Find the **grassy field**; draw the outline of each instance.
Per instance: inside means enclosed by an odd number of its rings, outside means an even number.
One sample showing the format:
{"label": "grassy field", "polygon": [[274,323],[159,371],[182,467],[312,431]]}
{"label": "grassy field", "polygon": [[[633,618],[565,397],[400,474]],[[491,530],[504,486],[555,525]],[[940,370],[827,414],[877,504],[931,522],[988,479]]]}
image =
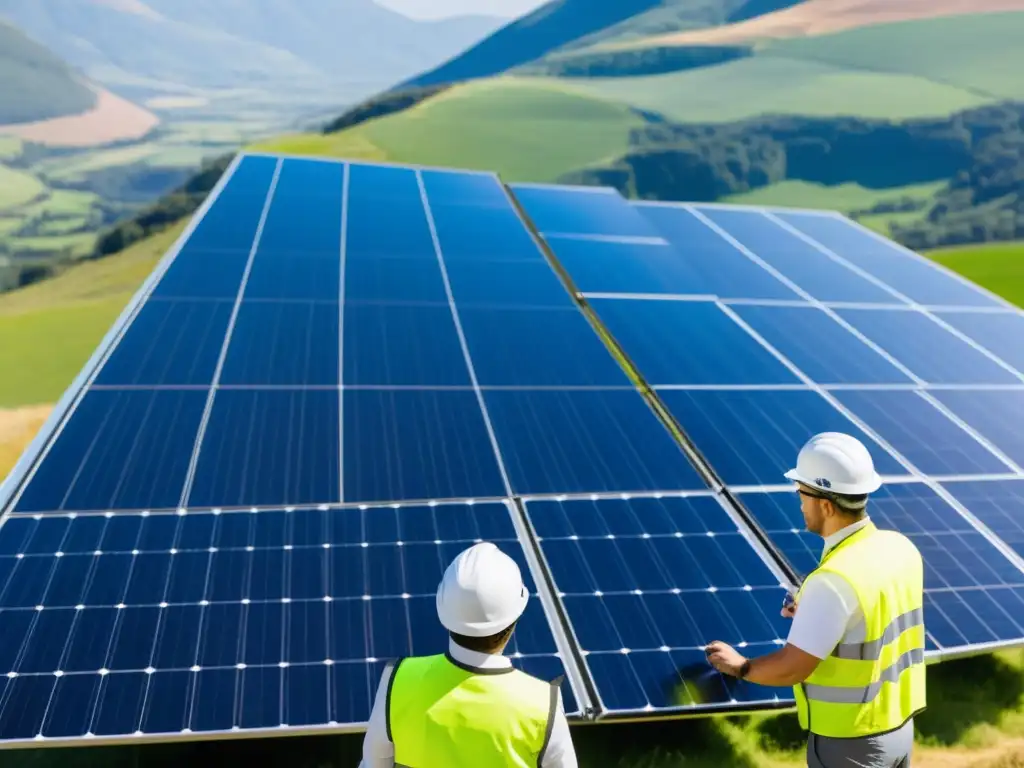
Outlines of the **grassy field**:
{"label": "grassy field", "polygon": [[729,196],[724,202],[746,205],[781,206],[848,211],[869,208],[880,203],[905,197],[927,200],[946,185],[946,181],[884,189],[870,189],[854,183],[831,186],[796,180],[788,180],[745,193]]}
{"label": "grassy field", "polygon": [[[829,186],[796,180],[788,180],[749,192],[726,197],[724,202],[746,205],[756,205],[836,210],[846,213],[867,209],[881,203],[909,197],[924,202],[929,200],[946,185],[945,181],[885,189],[870,189],[854,183]],[[858,220],[866,226],[884,235],[889,235],[891,223],[908,224],[921,218],[924,211],[911,211],[861,216]]]}
{"label": "grassy field", "polygon": [[1024,243],[986,244],[939,250],[930,253],[935,260],[1020,306],[1024,307]]}
{"label": "grassy field", "polygon": [[69,234],[60,232],[59,227],[47,234],[26,237],[14,236],[7,239],[8,247],[19,256],[29,258],[57,253],[76,259],[87,256],[91,253],[96,241],[96,233],[84,232]]}
{"label": "grassy field", "polygon": [[372,144],[366,136],[357,129],[327,135],[306,133],[290,134],[252,144],[249,148],[254,150],[331,157],[377,161],[386,161],[390,159],[383,149]]}
{"label": "grassy field", "polygon": [[956,111],[987,103],[993,99],[956,86],[939,83],[911,74],[894,74],[853,68],[778,55],[741,59],[718,66],[644,77],[567,80],[573,85],[589,93],[665,114],[669,118],[685,122],[730,122],[770,113],[828,117],[847,115],[892,120],[944,116]]}
{"label": "grassy field", "polygon": [[21,140],[15,137],[0,135],[0,162],[18,157],[22,154],[22,149],[23,145]]}
{"label": "grassy field", "polygon": [[757,55],[819,62],[854,69],[910,75],[995,98],[1024,99],[1024,79],[1018,75],[1024,68],[1024,11],[934,18],[864,27],[835,34],[776,41],[767,44]]}
{"label": "grassy field", "polygon": [[40,180],[30,173],[0,165],[0,212],[18,206],[28,203],[42,194],[46,191],[46,187]]}
{"label": "grassy field", "polygon": [[353,146],[376,159],[499,171],[508,181],[553,181],[567,171],[617,155],[627,148],[628,131],[642,122],[627,106],[548,80],[504,77],[461,85],[404,112],[366,123],[351,130],[328,136],[294,136],[255,144],[255,148],[347,156]]}
{"label": "grassy field", "polygon": [[[183,227],[179,225],[105,260],[82,263],[50,280],[0,296],[0,346],[5,352],[5,371],[0,380],[0,408],[52,403],[63,393],[130,298]],[[7,471],[0,466],[0,475]]]}
{"label": "grassy field", "polygon": [[198,166],[204,157],[216,153],[215,149],[192,145],[170,144],[159,141],[148,141],[139,144],[107,150],[88,152],[69,158],[55,158],[40,163],[34,168],[50,182],[61,184],[77,184],[85,180],[89,173],[143,162],[151,167],[170,168],[192,168]]}

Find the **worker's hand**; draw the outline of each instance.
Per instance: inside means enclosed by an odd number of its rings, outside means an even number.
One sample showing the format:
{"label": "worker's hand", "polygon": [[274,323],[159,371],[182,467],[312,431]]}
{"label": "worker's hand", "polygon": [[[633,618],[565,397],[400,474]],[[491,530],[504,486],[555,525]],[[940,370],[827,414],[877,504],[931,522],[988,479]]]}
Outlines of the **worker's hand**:
{"label": "worker's hand", "polygon": [[709,663],[720,672],[735,677],[739,676],[740,670],[746,659],[731,646],[721,641],[714,641],[705,648]]}
{"label": "worker's hand", "polygon": [[785,598],[781,612],[781,617],[792,619],[795,615],[797,609],[797,605],[791,593],[787,593],[786,600]]}

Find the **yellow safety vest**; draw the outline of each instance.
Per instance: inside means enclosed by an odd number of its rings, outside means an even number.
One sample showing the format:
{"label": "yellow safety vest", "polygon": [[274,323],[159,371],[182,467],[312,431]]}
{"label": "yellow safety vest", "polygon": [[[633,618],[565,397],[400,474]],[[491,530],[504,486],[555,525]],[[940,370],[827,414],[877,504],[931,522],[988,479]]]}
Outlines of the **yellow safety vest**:
{"label": "yellow safety vest", "polygon": [[561,677],[549,684],[513,668],[480,669],[463,666],[444,654],[425,657],[410,657],[398,660],[391,677],[387,696],[387,732],[395,747],[395,766],[403,768],[471,768],[507,766],[516,768],[537,767],[550,737]]}
{"label": "yellow safety vest", "polygon": [[813,573],[833,573],[845,579],[854,590],[865,618],[866,643],[839,644],[808,679],[794,688],[800,725],[820,736],[846,738],[874,735],[898,728],[926,707],[924,652],[925,636],[923,616],[923,566],[920,553],[910,539],[895,531],[880,531],[870,522],[830,550]]}

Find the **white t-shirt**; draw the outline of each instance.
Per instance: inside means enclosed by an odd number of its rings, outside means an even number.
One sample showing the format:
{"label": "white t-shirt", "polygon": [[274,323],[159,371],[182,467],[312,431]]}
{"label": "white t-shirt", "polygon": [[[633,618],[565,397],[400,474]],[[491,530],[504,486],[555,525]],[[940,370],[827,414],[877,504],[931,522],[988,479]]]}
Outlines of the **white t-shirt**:
{"label": "white t-shirt", "polygon": [[[786,642],[821,660],[828,657],[839,643],[863,643],[866,639],[866,627],[863,614],[855,593],[850,585],[845,579],[830,573],[815,573],[806,580]],[[868,524],[869,518],[865,517],[824,539],[823,555],[843,540]]]}

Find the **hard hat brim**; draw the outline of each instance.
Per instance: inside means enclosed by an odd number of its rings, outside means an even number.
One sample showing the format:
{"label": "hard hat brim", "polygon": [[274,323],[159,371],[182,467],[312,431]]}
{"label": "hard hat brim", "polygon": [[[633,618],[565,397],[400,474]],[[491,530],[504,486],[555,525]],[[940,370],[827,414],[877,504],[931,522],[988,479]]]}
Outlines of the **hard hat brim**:
{"label": "hard hat brim", "polygon": [[881,477],[875,472],[861,484],[833,484],[827,488],[820,486],[813,478],[803,477],[798,470],[794,468],[788,471],[783,475],[788,479],[827,493],[834,493],[848,495],[854,495],[869,494],[879,489],[882,484]]}

